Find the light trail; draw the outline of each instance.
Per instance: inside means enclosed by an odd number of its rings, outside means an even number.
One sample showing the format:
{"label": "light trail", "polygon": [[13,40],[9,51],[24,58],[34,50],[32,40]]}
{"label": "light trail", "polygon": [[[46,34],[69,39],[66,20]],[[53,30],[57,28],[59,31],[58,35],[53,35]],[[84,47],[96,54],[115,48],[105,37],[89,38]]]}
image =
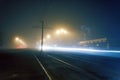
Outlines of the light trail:
{"label": "light trail", "polygon": [[[105,52],[110,53],[108,52],[113,53],[120,53],[120,51],[116,50],[102,50],[94,49],[80,48],[75,48],[61,47],[55,47],[43,46],[43,50],[46,51],[60,51],[73,52]],[[38,47],[38,49],[39,49],[39,48]]]}
{"label": "light trail", "polygon": [[[60,51],[61,52],[63,53],[63,54],[67,52],[67,53],[74,54],[80,54],[93,55],[105,56],[112,57],[116,57],[120,58],[120,53],[119,55],[120,51],[118,50],[101,50],[95,49],[91,49],[87,48],[89,49],[85,48],[76,48],[62,47],[55,47],[43,46],[43,51],[46,52],[52,51],[53,52],[56,54],[57,53],[58,55]],[[40,47],[39,46],[38,50],[42,49]],[[60,53],[60,54],[61,54],[62,53]]]}

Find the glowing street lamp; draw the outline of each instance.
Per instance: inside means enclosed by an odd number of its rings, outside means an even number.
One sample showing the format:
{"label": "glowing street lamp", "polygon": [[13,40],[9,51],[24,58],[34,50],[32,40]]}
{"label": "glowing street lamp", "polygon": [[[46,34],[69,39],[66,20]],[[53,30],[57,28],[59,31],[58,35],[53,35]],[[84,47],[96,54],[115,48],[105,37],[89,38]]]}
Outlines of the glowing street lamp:
{"label": "glowing street lamp", "polygon": [[16,36],[15,41],[19,41],[19,37],[17,37]]}
{"label": "glowing street lamp", "polygon": [[62,34],[67,34],[68,32],[68,31],[62,28],[56,31],[56,33],[57,35]]}
{"label": "glowing street lamp", "polygon": [[21,44],[22,45],[27,46],[25,42],[18,37],[15,37],[15,40],[17,44]]}
{"label": "glowing street lamp", "polygon": [[65,30],[61,28],[60,31],[62,33],[64,33]]}
{"label": "glowing street lamp", "polygon": [[57,30],[56,33],[58,35],[62,32],[59,30]]}
{"label": "glowing street lamp", "polygon": [[47,39],[50,39],[51,37],[52,36],[48,34],[47,37]]}

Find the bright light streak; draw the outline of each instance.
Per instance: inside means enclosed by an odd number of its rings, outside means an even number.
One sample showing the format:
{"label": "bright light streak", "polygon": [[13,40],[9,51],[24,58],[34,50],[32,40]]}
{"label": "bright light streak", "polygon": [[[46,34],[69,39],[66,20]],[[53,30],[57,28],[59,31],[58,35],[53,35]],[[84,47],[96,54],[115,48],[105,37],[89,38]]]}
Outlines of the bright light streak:
{"label": "bright light streak", "polygon": [[[66,52],[70,53],[70,54],[86,54],[86,55],[98,55],[99,56],[117,57],[120,58],[120,54],[119,55],[120,51],[119,50],[97,50],[97,49],[87,49],[87,48],[67,48],[67,47],[50,47],[50,46],[43,46],[43,51],[47,52],[46,51],[51,51],[54,52],[56,54],[56,51],[58,54],[61,54],[61,53],[58,53],[58,50],[59,52],[63,52],[63,55]],[[36,49],[41,50],[41,46],[40,46]],[[55,51],[55,52],[54,51]]]}
{"label": "bright light streak", "polygon": [[[89,53],[94,52],[99,52],[97,53],[101,52],[105,52],[110,53],[108,52],[113,53],[111,52],[116,53],[120,53],[120,51],[114,50],[100,50],[94,49],[80,48],[69,48],[59,47],[55,47],[43,46],[43,50],[48,51],[60,51],[73,52],[87,52],[87,53],[91,52]],[[39,49],[41,49],[40,46]]]}
{"label": "bright light streak", "polygon": [[15,39],[16,43],[20,45],[20,48],[22,46],[27,47],[27,44],[22,40],[18,37],[15,37]]}
{"label": "bright light streak", "polygon": [[24,42],[21,40],[19,40],[20,43],[25,46],[26,45],[25,42]]}
{"label": "bright light streak", "polygon": [[[52,47],[45,46],[43,46],[43,49],[44,51],[52,49],[50,48]],[[41,45],[36,48],[39,50],[41,50]]]}

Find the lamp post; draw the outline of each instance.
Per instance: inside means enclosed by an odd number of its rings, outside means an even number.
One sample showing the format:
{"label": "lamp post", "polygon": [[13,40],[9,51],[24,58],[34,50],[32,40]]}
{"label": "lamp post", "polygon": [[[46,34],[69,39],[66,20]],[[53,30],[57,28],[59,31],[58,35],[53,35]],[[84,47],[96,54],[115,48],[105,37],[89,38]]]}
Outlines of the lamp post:
{"label": "lamp post", "polygon": [[41,37],[41,54],[43,51],[43,42],[44,30],[44,21],[41,21],[42,26],[41,29],[41,34],[42,32]]}

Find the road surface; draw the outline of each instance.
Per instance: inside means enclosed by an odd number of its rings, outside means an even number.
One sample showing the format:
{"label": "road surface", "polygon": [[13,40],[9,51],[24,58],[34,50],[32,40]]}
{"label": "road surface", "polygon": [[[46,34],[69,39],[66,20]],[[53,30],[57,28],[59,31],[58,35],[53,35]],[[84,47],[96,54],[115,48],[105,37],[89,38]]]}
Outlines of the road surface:
{"label": "road surface", "polygon": [[[68,52],[50,51],[41,53],[40,51],[32,50],[3,50],[5,51],[0,51],[0,80],[120,80],[120,58],[118,57],[114,57],[97,55],[80,52]],[[119,53],[116,54],[119,56]],[[100,53],[98,54],[102,54],[104,53]],[[109,54],[111,53],[106,53]]]}
{"label": "road surface", "polygon": [[44,71],[40,65],[38,63],[36,59],[33,55],[33,53],[36,53],[36,51],[30,50],[0,50],[0,80],[49,80],[44,72]]}
{"label": "road surface", "polygon": [[[38,54],[38,58],[41,62],[45,68],[52,80],[120,80],[120,59],[119,57],[115,57],[105,56],[95,55],[80,53],[60,52],[44,52],[40,57]],[[102,52],[101,54],[103,54]],[[109,54],[108,52],[107,54]]]}

